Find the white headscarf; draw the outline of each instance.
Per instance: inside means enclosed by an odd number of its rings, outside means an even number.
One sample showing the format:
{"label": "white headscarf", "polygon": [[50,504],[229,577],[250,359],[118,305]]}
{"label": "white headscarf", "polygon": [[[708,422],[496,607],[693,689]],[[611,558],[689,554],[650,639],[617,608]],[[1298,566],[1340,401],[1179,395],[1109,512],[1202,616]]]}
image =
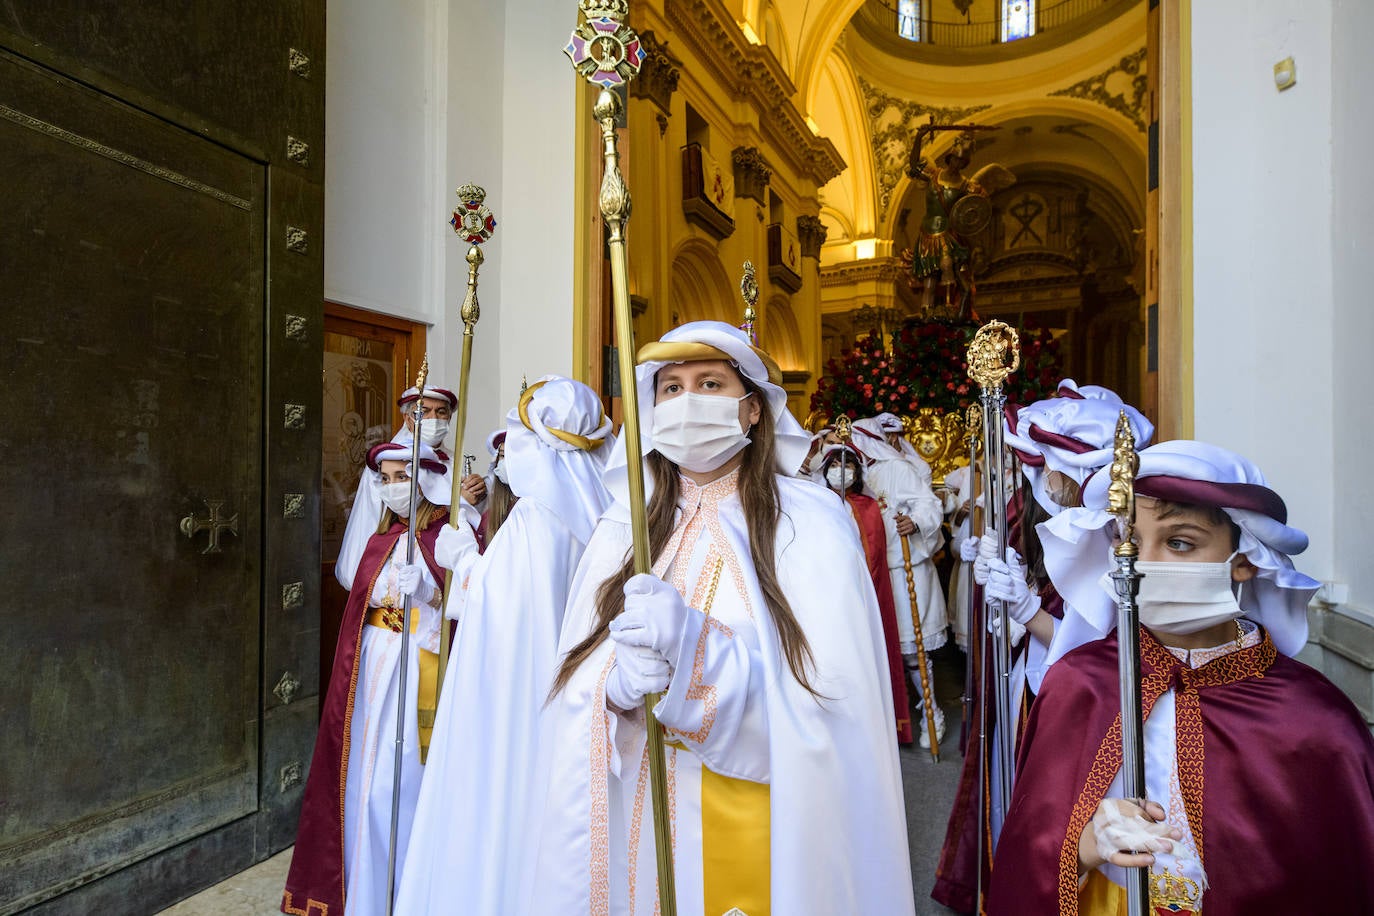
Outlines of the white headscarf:
{"label": "white headscarf", "polygon": [[599,396],[586,385],[563,377],[548,375],[530,385],[507,416],[504,459],[510,488],[518,498],[532,500],[553,512],[583,544],[611,500],[602,480],[602,472],[615,443],[610,420],[605,416]]}
{"label": "white headscarf", "polygon": [[[870,463],[892,460],[906,460],[907,456],[900,450],[887,442],[886,435],[890,432],[901,433],[901,422],[892,415],[887,413],[856,421],[851,425],[855,433],[851,439],[851,443],[864,457]],[[896,429],[891,429],[892,421],[896,421]]]}
{"label": "white headscarf", "polygon": [[1009,418],[1004,418],[1005,442],[1021,456],[1023,471],[1040,506],[1053,516],[1068,508],[1051,498],[1047,488],[1047,471],[1058,471],[1081,485],[1094,471],[1111,463],[1116,427],[1120,413],[1124,408],[1136,439],[1136,451],[1145,449],[1155,431],[1149,420],[1109,389],[1098,386],[1079,386],[1070,378],[1060,382],[1056,396],[1035,402],[1017,410],[1014,427]]}
{"label": "white headscarf", "polygon": [[[1287,508],[1255,465],[1225,448],[1190,440],[1171,440],[1141,451],[1136,490],[1140,494],[1173,501],[1222,508],[1240,530],[1239,551],[1258,569],[1255,577],[1243,584],[1240,601],[1245,616],[1265,626],[1279,652],[1292,656],[1302,649],[1308,638],[1306,607],[1320,583],[1295,569],[1289,555],[1301,553],[1309,545],[1306,533],[1287,524]],[[1083,507],[1067,510],[1038,527],[1044,549],[1045,567],[1066,605],[1066,619],[1061,629],[1082,630],[1082,622],[1102,636],[1115,626],[1116,604],[1098,582],[1112,567],[1113,517],[1106,512],[1109,474],[1094,474],[1083,487]],[[1052,648],[1050,662],[1077,645]],[[1069,613],[1080,619],[1071,623]]]}
{"label": "white headscarf", "polygon": [[[656,373],[666,365],[710,359],[726,359],[746,378],[761,391],[774,422],[775,449],[777,473],[794,477],[809,452],[811,437],[787,409],[787,392],[780,386],[781,374],[770,356],[751,344],[745,332],[726,323],[715,321],[697,321],[682,325],[668,332],[656,343],[648,344],[641,348],[635,373],[639,411],[641,454],[646,455],[654,448],[652,438]],[[616,447],[606,467],[606,483],[617,503],[626,504],[627,484],[625,448]],[[645,473],[646,500],[652,493],[652,475]]]}
{"label": "white headscarf", "polygon": [[[422,443],[419,451],[420,463],[419,488],[425,499],[434,506],[450,506],[452,488],[448,468],[433,448]],[[382,443],[370,449],[367,460],[368,469],[363,476],[370,476],[371,491],[378,504],[378,512],[380,518],[380,462],[390,460],[404,461],[410,468],[413,456],[413,441]]]}

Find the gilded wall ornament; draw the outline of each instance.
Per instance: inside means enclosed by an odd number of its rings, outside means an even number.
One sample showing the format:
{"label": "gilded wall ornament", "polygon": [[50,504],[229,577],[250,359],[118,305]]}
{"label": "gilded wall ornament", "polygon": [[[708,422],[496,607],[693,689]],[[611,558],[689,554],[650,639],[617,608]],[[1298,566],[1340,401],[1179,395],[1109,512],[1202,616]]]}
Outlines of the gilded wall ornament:
{"label": "gilded wall ornament", "polygon": [[1053,97],[1073,97],[1097,103],[1126,117],[1143,133],[1147,130],[1146,102],[1148,95],[1148,81],[1146,69],[1146,48],[1141,49],[1120,59],[1117,64],[1101,73],[1066,88],[1050,93]]}
{"label": "gilded wall ornament", "polygon": [[939,123],[954,123],[965,120],[977,112],[990,109],[990,104],[961,108],[930,106],[918,101],[896,97],[878,88],[859,75],[858,82],[864,98],[870,129],[875,174],[878,186],[880,219],[885,218],[893,202],[893,192],[907,169],[912,137],[921,125],[928,123],[932,114]]}

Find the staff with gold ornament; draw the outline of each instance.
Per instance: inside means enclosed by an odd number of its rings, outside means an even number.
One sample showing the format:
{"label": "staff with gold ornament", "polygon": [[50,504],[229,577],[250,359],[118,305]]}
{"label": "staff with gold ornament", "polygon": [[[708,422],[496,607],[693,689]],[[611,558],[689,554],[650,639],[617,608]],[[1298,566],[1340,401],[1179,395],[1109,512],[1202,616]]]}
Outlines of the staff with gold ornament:
{"label": "staff with gold ornament", "polygon": [[[401,639],[396,724],[393,759],[392,791],[388,853],[387,904],[388,916],[392,913],[395,898],[396,860],[399,827],[406,714],[409,648],[412,629],[413,595],[405,594],[402,599]],[[421,442],[419,436],[424,411],[425,385],[429,370],[428,357],[426,353],[415,382],[417,393],[413,409],[413,418],[416,432],[411,450],[409,513],[406,553],[406,565],[415,565],[417,541],[417,512],[421,463]],[[433,727],[432,713],[429,725]]]}
{"label": "staff with gold ornament", "polygon": [[[464,439],[469,397],[469,387],[475,327],[480,317],[477,289],[479,268],[485,260],[480,246],[491,238],[496,228],[496,220],[484,203],[486,191],[475,184],[465,184],[456,190],[460,203],[453,211],[449,222],[456,234],[469,245],[465,258],[468,264],[468,276],[465,296],[459,313],[464,326],[461,347],[458,397],[453,424],[456,445],[461,449]],[[452,590],[453,571],[447,569],[444,586],[444,622],[440,631],[439,672],[432,706],[426,710],[422,704],[421,717],[428,711],[429,721],[420,725],[432,727],[450,654],[451,626],[447,621],[447,603]],[[459,514],[461,482],[471,471],[471,456],[465,456],[464,473],[453,477],[449,525],[455,527],[464,523]],[[426,742],[421,748],[421,762],[425,762],[428,746]]]}
{"label": "staff with gold ornament", "polygon": [[[1111,574],[1117,595],[1118,667],[1121,709],[1123,790],[1125,797],[1139,802],[1146,796],[1145,756],[1141,699],[1138,596],[1141,575],[1135,567],[1139,549],[1134,539],[1135,507],[1134,481],[1139,467],[1139,458],[1135,450],[1135,439],[1127,412],[1122,409],[1116,427],[1113,460],[1109,470],[1108,512],[1117,517],[1118,543],[1113,552],[1115,567]],[[1149,866],[1126,868],[1128,913],[1132,916],[1143,916],[1150,911]]]}
{"label": "staff with gold ornament", "polygon": [[[628,0],[578,0],[581,19],[564,50],[577,73],[601,89],[592,110],[602,135],[604,167],[599,196],[600,213],[606,226],[623,419],[621,438],[625,445],[635,574],[651,573],[651,565],[640,432],[626,238],[626,226],[631,212],[631,199],[621,169],[616,125],[623,113],[623,103],[615,90],[637,75],[645,56],[637,34],[625,21],[628,14]],[[660,695],[649,694],[644,703],[658,881],[659,911],[663,916],[676,916],[676,899],[663,732],[652,712]]]}
{"label": "staff with gold ornament", "polygon": [[[984,488],[984,512],[991,530],[983,536],[994,535],[998,557],[1006,555],[1008,526],[1007,509],[1012,483],[1003,459],[1004,441],[1003,416],[1006,400],[1002,382],[1020,365],[1019,340],[1016,331],[1003,322],[992,320],[979,329],[967,349],[968,375],[980,388],[980,404],[983,422]],[[1010,618],[1005,603],[999,599],[987,599],[987,606],[993,618],[993,659],[995,707],[994,760],[998,768],[997,784],[1004,809],[1011,799],[1017,717],[1012,703]]]}

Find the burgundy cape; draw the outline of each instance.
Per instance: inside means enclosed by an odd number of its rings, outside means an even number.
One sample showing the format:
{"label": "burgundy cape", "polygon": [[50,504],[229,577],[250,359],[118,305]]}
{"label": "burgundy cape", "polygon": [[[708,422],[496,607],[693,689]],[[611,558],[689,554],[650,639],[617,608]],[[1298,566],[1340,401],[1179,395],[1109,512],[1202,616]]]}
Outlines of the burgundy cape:
{"label": "burgundy cape", "polygon": [[[1252,916],[1259,913],[1312,915],[1374,912],[1374,740],[1351,702],[1323,676],[1307,666],[1276,653],[1270,638],[1190,671],[1141,628],[1142,692],[1146,711],[1165,688],[1176,690],[1183,779],[1199,781],[1200,812],[1188,815],[1211,886],[1200,901],[1204,916]],[[1117,681],[1117,643],[1115,634],[1069,653],[1051,668],[1033,707],[1022,744],[1012,805],[999,843],[986,910],[988,914],[1078,913],[1077,840],[1119,768],[1121,751]],[[1183,710],[1195,702],[1200,713],[1200,733],[1191,736]]]}
{"label": "burgundy cape", "polygon": [[[962,913],[972,913],[976,907],[978,880],[979,795],[978,788],[982,749],[977,739],[979,707],[982,697],[992,690],[992,665],[990,656],[984,660],[982,686],[978,689],[978,668],[974,676],[975,694],[969,707],[968,729],[963,749],[964,757],[958,786],[936,872],[936,879],[930,896],[945,906]],[[1053,616],[1063,619],[1063,598],[1047,583],[1041,592],[1042,607]],[[982,886],[986,887],[989,874],[989,853],[986,846],[982,858]],[[995,718],[995,703],[988,711],[987,735],[990,742]],[[975,585],[975,596],[981,600],[981,587]],[[992,652],[991,640],[985,640],[983,644]],[[982,816],[987,826],[987,812],[984,804]],[[971,657],[967,664],[976,664]]]}
{"label": "burgundy cape", "polygon": [[[361,643],[368,607],[368,598],[393,549],[407,534],[407,525],[396,521],[385,534],[373,534],[365,547],[344,612],[327,695],[323,702],[317,739],[306,783],[297,837],[281,907],[283,913],[304,916],[332,916],[344,913],[344,784],[347,772],[349,747],[346,732],[352,718]],[[434,543],[449,513],[441,507],[427,526],[418,533],[421,555],[437,582],[443,582],[445,572],[434,560]]]}
{"label": "burgundy cape", "polygon": [[878,502],[866,495],[849,492],[846,497],[860,532],[880,611],[888,658],[898,741],[908,745],[913,739],[909,702],[897,628],[896,613],[886,553],[886,530]]}

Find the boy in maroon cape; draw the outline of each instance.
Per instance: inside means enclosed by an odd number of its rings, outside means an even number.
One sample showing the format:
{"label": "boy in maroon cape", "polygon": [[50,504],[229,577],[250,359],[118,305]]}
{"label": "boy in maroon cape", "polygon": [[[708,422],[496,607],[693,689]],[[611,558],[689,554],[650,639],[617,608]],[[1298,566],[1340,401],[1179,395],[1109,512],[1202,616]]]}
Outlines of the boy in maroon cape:
{"label": "boy in maroon cape", "polygon": [[849,445],[826,445],[817,466],[828,487],[845,498],[859,530],[879,606],[886,646],[899,744],[910,744],[914,738],[896,620],[896,613],[886,556],[886,532],[881,510],[876,500],[864,493],[862,457]]}
{"label": "boy in maroon cape", "polygon": [[[1288,556],[1306,549],[1307,536],[1287,524],[1287,508],[1253,464],[1230,452],[1202,443],[1178,440],[1143,450],[1136,484],[1141,664],[1147,798],[1142,804],[1121,798],[1121,733],[1115,633],[1072,650],[1050,668],[1029,719],[1018,762],[1017,784],[996,853],[986,910],[987,914],[1125,913],[1124,867],[1148,866],[1152,912],[1239,916],[1262,913],[1345,914],[1374,910],[1374,740],[1351,702],[1321,674],[1291,658],[1306,642],[1306,605],[1318,583],[1295,570]],[[1047,565],[1072,615],[1106,633],[1115,609],[1108,579],[1112,526],[1106,513],[1107,474],[1098,473],[1083,487],[1083,505],[1041,526]]]}
{"label": "boy in maroon cape", "polygon": [[[369,452],[366,472],[375,475],[375,491],[383,504],[378,531],[368,539],[354,574],[343,618],[327,695],[322,700],[320,725],[305,790],[296,843],[281,905],[283,913],[319,916],[328,913],[385,913],[395,736],[404,596],[412,599],[410,650],[401,777],[402,810],[397,845],[397,869],[400,873],[421,776],[417,703],[437,668],[438,635],[441,624],[443,571],[434,558],[435,542],[447,521],[451,490],[446,468],[432,448],[421,443],[418,505],[410,506],[412,442],[375,445]],[[408,521],[413,507],[416,519],[418,547],[413,565],[406,562]]]}

